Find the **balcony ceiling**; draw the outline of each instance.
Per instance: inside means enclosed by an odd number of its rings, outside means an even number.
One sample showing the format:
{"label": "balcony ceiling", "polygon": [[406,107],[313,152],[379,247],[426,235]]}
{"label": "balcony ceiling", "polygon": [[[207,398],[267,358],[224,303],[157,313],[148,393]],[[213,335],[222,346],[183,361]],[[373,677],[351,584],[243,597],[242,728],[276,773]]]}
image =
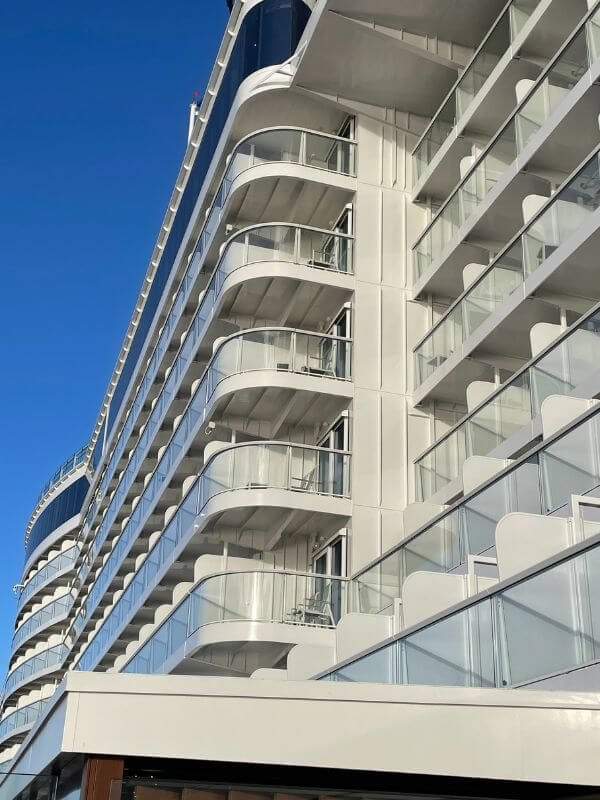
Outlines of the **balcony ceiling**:
{"label": "balcony ceiling", "polygon": [[505,4],[505,0],[367,0],[328,0],[327,9],[369,22],[396,28],[403,28],[417,34],[435,36],[469,46],[477,46]]}
{"label": "balcony ceiling", "polygon": [[458,66],[441,57],[402,41],[393,35],[370,28],[359,22],[325,10],[317,22],[294,78],[294,84],[298,87],[358,102],[396,108],[427,116],[432,114],[457,78]]}

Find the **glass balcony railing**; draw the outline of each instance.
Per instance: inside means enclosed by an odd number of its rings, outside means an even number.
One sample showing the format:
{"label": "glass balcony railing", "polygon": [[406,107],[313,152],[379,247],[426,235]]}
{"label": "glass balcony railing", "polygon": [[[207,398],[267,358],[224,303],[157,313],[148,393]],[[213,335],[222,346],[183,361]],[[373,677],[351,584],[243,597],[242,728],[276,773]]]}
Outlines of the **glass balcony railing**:
{"label": "glass balcony railing", "polygon": [[220,259],[219,270],[223,279],[241,266],[264,262],[282,262],[291,263],[344,273],[352,273],[352,251],[353,239],[349,236],[335,232],[287,224],[263,224],[248,228],[235,234],[227,243]]}
{"label": "glass balcony railing", "polygon": [[50,702],[50,698],[46,698],[22,707],[9,714],[0,721],[0,743],[11,737],[14,733],[33,726],[37,720],[43,713]]}
{"label": "glass balcony railing", "polygon": [[569,516],[571,495],[600,494],[600,458],[597,443],[600,439],[600,416],[596,409],[574,428],[548,441],[504,471],[488,485],[463,498],[451,508],[430,522],[410,538],[353,579],[354,608],[364,613],[393,613],[394,599],[402,597],[402,587],[407,577],[416,571],[451,572],[465,566],[470,555],[494,554],[496,526],[502,517],[512,512],[562,516]]}
{"label": "glass balcony railing", "polygon": [[43,606],[18,627],[13,637],[12,644],[12,653],[24,642],[40,630],[46,627],[53,622],[65,618],[73,605],[73,598],[69,593]]}
{"label": "glass balcony railing", "polygon": [[[123,502],[152,443],[152,432],[160,427],[172,400],[185,376],[186,368],[202,340],[218,306],[217,300],[221,295],[226,278],[238,269],[253,263],[268,261],[290,261],[312,267],[347,272],[352,270],[353,238],[338,233],[291,225],[261,225],[244,230],[230,239],[224,249],[218,264],[201,299],[200,304],[171,370],[146,423],[143,435],[137,443],[96,533],[91,553],[81,567],[78,580],[81,584],[87,576],[94,554],[102,544]],[[139,413],[144,396],[137,398],[128,418],[101,484],[102,496],[108,485],[107,476],[113,474],[120,459],[137,418],[133,411],[137,408]],[[91,508],[88,514],[88,523],[94,515]],[[93,506],[97,510],[99,496]],[[166,338],[164,344],[165,350],[169,342]]]}
{"label": "glass balcony railing", "polygon": [[87,445],[75,453],[66,461],[61,466],[49,480],[43,488],[40,493],[36,504],[40,502],[45,495],[56,485],[66,477],[74,470],[82,464],[86,462],[89,446]]}
{"label": "glass balcony railing", "polygon": [[59,668],[63,663],[68,653],[67,645],[61,644],[43,651],[32,656],[10,672],[6,679],[4,689],[4,696],[5,698],[18,686],[40,674],[52,668]]}
{"label": "glass balcony railing", "polygon": [[[266,225],[253,226],[237,233],[228,240],[201,300],[196,314],[169,378],[170,386],[167,393],[163,387],[153,414],[167,413],[162,397],[177,389],[184,375],[176,368],[178,363],[189,358],[189,354],[200,340],[217,309],[217,299],[221,294],[226,278],[239,268],[263,261],[295,263],[315,268],[351,274],[353,266],[353,238],[337,232],[295,225]],[[168,316],[160,333],[158,342],[150,359],[143,379],[100,482],[99,489],[87,512],[82,534],[87,535],[102,499],[106,493],[135,426],[182,313],[187,303],[196,278],[200,272],[210,237],[202,244],[202,236],[194,257],[191,261]],[[131,460],[120,483],[124,485],[131,480]]]}
{"label": "glass balcony railing", "polygon": [[65,572],[74,567],[79,551],[79,547],[75,545],[70,548],[58,554],[43,567],[37,571],[29,581],[25,585],[18,599],[18,611],[23,607],[25,603],[43,587],[52,582],[53,579],[60,574]]}
{"label": "glass balcony railing", "polygon": [[549,118],[596,60],[600,39],[600,11],[593,16],[588,17],[548,65],[511,117],[496,135],[430,223],[413,248],[414,279],[418,280],[443,253],[465,223],[476,211],[513,162],[522,152],[533,136]]}
{"label": "glass balcony railing", "polygon": [[413,152],[414,184],[420,179],[437,153],[471,105],[501,59],[508,51],[539,4],[540,0],[512,0],[505,8],[488,33],[418,142]]}
{"label": "glass balcony railing", "polygon": [[[241,231],[229,240],[213,273],[182,345],[145,426],[143,435],[138,439],[97,531],[91,548],[79,571],[78,582],[83,584],[96,553],[103,543],[153,441],[152,433],[161,426],[172,399],[179,389],[189,363],[206,333],[209,323],[213,319],[226,278],[238,269],[253,263],[265,261],[287,261],[291,258],[297,258],[297,263],[321,269],[330,269],[346,272],[352,270],[353,238],[338,233],[291,225],[260,225]],[[144,391],[136,398],[100,486],[101,491],[88,512],[86,526],[91,523],[103,495],[124,451],[146,396]],[[163,341],[165,352],[170,340],[170,336]],[[174,328],[174,323],[170,328],[171,335]]]}
{"label": "glass balcony railing", "polygon": [[[341,498],[350,496],[350,454],[343,451],[274,442],[264,443],[260,442],[233,446],[217,453],[207,462],[197,480],[188,492],[175,513],[137,572],[95,634],[77,664],[78,669],[89,671],[94,668],[127,619],[136,612],[146,597],[197,529],[196,520],[204,511],[209,501],[223,493],[237,490],[260,489],[280,489],[296,492],[318,494]],[[81,610],[80,617],[84,621],[89,615],[87,608],[92,592]],[[74,626],[77,634],[84,625],[80,623]],[[121,539],[110,554],[115,553],[121,544]]]}
{"label": "glass balcony railing", "polygon": [[539,414],[543,400],[552,394],[568,395],[599,368],[600,360],[600,311],[595,311],[563,335],[560,340],[520,371],[448,432],[415,461],[417,500],[424,501],[461,475],[464,462],[469,456],[485,456],[534,419]]}
{"label": "glass balcony railing", "polygon": [[221,344],[212,360],[209,370],[208,392],[209,398],[219,383],[232,375],[259,370],[275,370],[279,372],[290,372],[349,381],[351,373],[351,341],[343,338],[319,335],[283,328],[255,329],[239,334],[234,335]]}
{"label": "glass balcony railing", "polygon": [[167,661],[195,631],[209,624],[245,621],[333,628],[347,609],[347,579],[304,573],[276,571],[227,572],[202,579],[144,644],[121,671],[129,673],[155,674],[163,671]]}
{"label": "glass balcony railing", "polygon": [[595,189],[600,179],[598,152],[594,152],[587,163],[550,200],[538,215],[532,219],[517,237],[499,254],[486,271],[456,302],[414,349],[416,387],[440,367],[524,281],[600,207],[600,197]]}
{"label": "glass balcony railing", "polygon": [[472,687],[508,687],[523,684],[592,664],[600,660],[600,607],[597,594],[600,577],[600,545],[596,543],[586,549],[505,588],[496,590],[492,595],[413,632],[399,637],[393,642],[335,670],[323,679],[329,680],[403,684],[418,684]]}
{"label": "glass balcony railing", "polygon": [[[214,391],[221,381],[234,375],[261,369],[292,372],[349,381],[351,375],[352,343],[348,339],[287,329],[253,329],[227,338],[215,352],[140,498],[103,567],[91,588],[85,605],[75,616],[71,633],[77,636],[85,626],[126,554],[145,524],[166,485],[201,425],[206,421]],[[180,353],[140,437],[89,551],[80,568],[77,581],[82,586],[100,549],[107,537],[153,439],[154,432],[158,429],[175,392],[169,383],[181,380],[197,346],[201,324],[191,326],[184,344],[197,342],[191,348]]]}
{"label": "glass balcony railing", "polygon": [[[249,135],[238,144],[230,155],[226,170],[206,217],[192,258],[177,291],[153,352],[145,368],[144,374],[114,449],[99,485],[99,490],[86,516],[84,527],[87,531],[95,515],[101,498],[106,492],[117,464],[154,380],[197,278],[203,267],[206,254],[221,220],[234,182],[242,173],[256,166],[269,163],[291,163],[325,170],[351,176],[355,174],[356,143],[347,139],[307,130],[277,128],[262,131]],[[325,240],[323,245],[328,255],[331,245]],[[314,266],[326,266],[326,263],[315,263]],[[274,241],[273,250],[279,250]],[[339,263],[344,264],[343,253]],[[315,256],[320,252],[315,247]],[[338,264],[334,254],[334,265]]]}

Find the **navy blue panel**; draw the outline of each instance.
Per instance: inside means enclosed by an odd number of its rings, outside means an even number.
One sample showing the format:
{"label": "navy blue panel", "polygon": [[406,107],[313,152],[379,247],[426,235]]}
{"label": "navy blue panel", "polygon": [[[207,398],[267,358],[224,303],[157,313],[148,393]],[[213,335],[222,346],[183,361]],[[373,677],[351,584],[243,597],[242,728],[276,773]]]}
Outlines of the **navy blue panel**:
{"label": "navy blue panel", "polygon": [[111,401],[108,417],[106,441],[108,441],[148,333],[192,213],[239,86],[245,78],[262,68],[282,63],[294,53],[311,13],[304,0],[265,0],[250,10],[242,22],[218,93],[176,215],[128,354]]}
{"label": "navy blue panel", "polygon": [[26,550],[26,556],[33,552],[42,541],[61,525],[81,511],[82,505],[89,488],[89,482],[86,476],[82,476],[63,491],[44,509],[37,519],[31,530]]}
{"label": "navy blue panel", "polygon": [[104,442],[104,436],[106,424],[106,419],[102,425],[100,430],[98,436],[91,458],[91,462],[92,470],[95,471],[99,463],[100,459],[102,455]]}

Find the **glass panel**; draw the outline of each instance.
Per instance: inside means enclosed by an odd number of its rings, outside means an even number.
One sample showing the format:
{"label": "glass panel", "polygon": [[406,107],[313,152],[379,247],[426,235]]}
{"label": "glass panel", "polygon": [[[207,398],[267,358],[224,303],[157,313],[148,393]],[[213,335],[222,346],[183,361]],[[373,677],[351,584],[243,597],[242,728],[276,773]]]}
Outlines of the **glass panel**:
{"label": "glass panel", "polygon": [[[583,587],[581,592],[583,605],[582,618],[589,621],[586,627],[586,632],[584,660],[589,661],[600,658],[600,546],[586,552],[578,561],[578,566],[581,570]],[[598,508],[593,508],[595,520],[593,533],[598,533]]]}
{"label": "glass panel", "polygon": [[492,32],[484,42],[478,53],[462,76],[456,92],[458,116],[459,118],[463,115],[494,69],[511,42],[510,20],[508,12],[502,16]]}
{"label": "glass panel", "polygon": [[405,577],[417,571],[444,572],[451,570],[461,562],[461,548],[458,515],[452,514],[444,518],[421,534],[410,540],[402,549]]}
{"label": "glass panel", "polygon": [[512,475],[505,478],[498,480],[465,503],[461,510],[468,552],[474,554],[481,554],[495,545],[495,528],[502,516],[512,510],[510,492]]}
{"label": "glass panel", "polygon": [[[301,135],[299,131],[289,130],[274,130],[264,132],[252,137],[249,142],[250,148],[250,154],[253,166],[258,164],[283,161],[295,163],[299,163],[300,157],[300,151]],[[234,171],[239,174],[238,168]]]}
{"label": "glass panel", "polygon": [[504,634],[503,681],[504,685],[519,683],[576,665],[582,661],[582,632],[579,621],[576,594],[575,566],[572,560],[559,565],[503,592],[500,602],[501,623]]}
{"label": "glass panel", "polygon": [[335,680],[350,682],[365,682],[391,684],[398,682],[397,669],[397,646],[395,642],[385,647],[341,668],[335,671]]}
{"label": "glass panel", "polygon": [[401,589],[403,578],[401,559],[401,552],[396,552],[386,558],[379,564],[361,575],[353,583],[354,598],[353,603],[353,609],[362,613],[377,614],[383,612],[392,613],[395,598],[401,598]]}
{"label": "glass panel", "polygon": [[598,463],[599,444],[598,437],[598,418],[594,417],[585,423],[580,425],[546,447],[539,455],[541,467],[544,501],[544,513],[550,513],[564,504],[567,499],[566,494],[584,494],[600,484],[600,471]]}
{"label": "glass panel", "polygon": [[306,158],[305,163],[310,166],[351,175],[353,171],[353,155],[354,145],[349,142],[330,138],[311,133],[306,133]]}
{"label": "glass panel", "polygon": [[473,687],[495,686],[491,609],[491,601],[487,600],[419,631],[402,640],[405,663],[405,682],[411,684],[446,685]]}
{"label": "glass panel", "polygon": [[600,13],[596,13],[586,24],[587,42],[590,63],[592,63],[600,57]]}
{"label": "glass panel", "polygon": [[415,171],[415,183],[419,180],[432,160],[452,131],[456,121],[456,98],[454,92],[438,113],[413,154],[413,164]]}
{"label": "glass panel", "polygon": [[500,258],[490,272],[477,282],[465,297],[463,304],[465,319],[465,336],[471,335],[523,281],[523,274],[521,262],[521,246],[520,242],[512,247],[510,251]]}
{"label": "glass panel", "polygon": [[472,60],[461,76],[446,102],[441,107],[413,153],[414,184],[418,181],[454,128],[456,121],[464,115],[502,57],[516,37],[520,34],[527,21],[539,3],[539,0],[515,0],[506,12],[497,20]]}
{"label": "glass panel", "polygon": [[[232,248],[232,252],[227,254],[229,259],[236,254],[238,266],[245,263],[249,264],[262,261],[293,261],[295,253],[295,237],[296,233],[293,227],[276,226],[260,227],[247,232],[247,252],[245,257],[240,253],[236,252],[236,247]],[[230,272],[231,268],[225,271]]]}

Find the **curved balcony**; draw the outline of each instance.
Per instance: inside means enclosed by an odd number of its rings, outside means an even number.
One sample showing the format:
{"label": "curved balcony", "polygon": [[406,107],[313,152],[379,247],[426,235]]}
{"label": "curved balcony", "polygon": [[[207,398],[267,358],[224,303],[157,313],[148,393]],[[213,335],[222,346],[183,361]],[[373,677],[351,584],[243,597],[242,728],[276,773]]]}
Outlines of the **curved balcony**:
{"label": "curved balcony", "polygon": [[17,629],[13,637],[12,644],[13,655],[22,644],[50,626],[66,619],[73,605],[73,597],[69,593],[43,606],[29,617]]}
{"label": "curved balcony", "polygon": [[[128,551],[144,526],[181,459],[181,453],[187,450],[225,396],[230,413],[235,413],[238,404],[243,404],[240,413],[249,415],[243,401],[254,398],[255,408],[262,399],[266,404],[263,413],[269,421],[276,412],[275,388],[301,393],[306,397],[325,397],[329,403],[346,404],[350,395],[342,388],[351,378],[352,343],[349,339],[286,329],[252,329],[225,339],[215,352],[195,390],[140,499],[90,591],[85,607],[76,615],[72,630],[77,637],[86,624]],[[122,479],[128,478],[131,485],[159,424],[153,420],[166,412],[159,399],[130,458],[130,465]],[[109,507],[114,509],[112,516],[107,512],[94,541],[91,556],[80,568],[79,579],[82,583],[89,573],[93,559],[106,540],[115,517],[126,497],[125,482],[117,490]],[[221,385],[234,376],[254,374],[245,386],[237,385],[228,392]],[[170,376],[165,384],[166,402],[170,402]],[[295,413],[301,413],[307,403],[299,402]],[[262,379],[258,373],[268,373]],[[270,397],[264,396],[271,390]]]}
{"label": "curved balcony", "polygon": [[[213,246],[234,185],[241,176],[253,168],[271,164],[286,164],[310,168],[334,174],[353,176],[355,172],[356,143],[347,139],[313,131],[295,128],[272,128],[253,133],[241,140],[228,157],[226,170],[207,214],[199,236],[195,251],[176,293],[156,345],[145,369],[144,374],[124,426],[134,425],[148,391],[154,380],[178,323],[204,264],[208,251]],[[104,494],[114,472],[114,453],[100,483],[100,495]],[[90,508],[85,523],[89,527],[97,509],[97,503]],[[119,450],[119,441],[124,438],[123,448],[128,437],[121,432],[114,451]]]}
{"label": "curved balcony", "polygon": [[36,702],[18,709],[5,717],[0,722],[0,743],[4,744],[7,741],[12,738],[25,733],[30,730],[49,704],[51,698],[47,698]]}
{"label": "curved balcony", "polygon": [[[200,656],[211,672],[210,661],[217,672],[229,668],[222,660],[232,648],[238,658],[241,647],[245,647],[244,659],[250,661],[253,669],[270,665],[271,644],[275,642],[290,646],[311,639],[311,629],[333,629],[343,614],[347,613],[347,579],[299,572],[262,570],[220,573],[201,579],[123,668],[121,672],[153,674],[169,671],[186,672],[185,660]],[[277,656],[281,657],[281,647],[277,647]]]}
{"label": "curved balcony", "polygon": [[[310,14],[310,9],[303,0],[269,0],[240,7],[225,35],[210,82],[194,124],[186,151],[156,243],[145,283],[152,283],[153,290],[146,303],[145,288],[139,299],[140,313],[134,316],[137,329],[131,339],[126,338],[118,363],[110,382],[114,389],[105,399],[112,405],[112,414],[100,413],[92,440],[92,459],[95,469],[102,457],[102,433],[109,443],[112,438],[112,431],[128,394],[127,389],[135,370],[162,295],[167,287],[188,228],[195,223],[194,214],[197,198],[215,159],[215,150],[225,131],[231,132],[231,111],[244,96],[243,84],[249,79],[250,84],[265,76],[264,67],[271,74],[293,55]],[[271,36],[260,33],[267,30],[277,18],[278,35],[275,47],[270,46]],[[155,272],[153,268],[160,262],[160,269]]]}
{"label": "curved balcony", "polygon": [[438,152],[451,135],[469,109],[505,54],[510,53],[512,46],[541,0],[512,0],[496,20],[427,127],[412,152],[414,175],[414,184],[419,181]]}
{"label": "curved balcony", "polygon": [[18,688],[61,668],[70,649],[65,644],[61,644],[47,649],[32,656],[10,672],[5,681],[3,698],[4,702]]}
{"label": "curved balcony", "polygon": [[[228,287],[227,278],[235,272],[240,271],[239,286],[243,287],[246,282],[241,267],[266,262],[284,264],[290,262],[296,265],[293,271],[295,281],[302,279],[297,273],[298,265],[307,266],[309,275],[314,269],[315,276],[346,273],[352,270],[352,238],[344,235],[295,225],[266,225],[252,227],[232,237],[224,248],[220,262],[209,283],[182,345],[145,425],[144,435],[138,440],[105,514],[100,528],[95,537],[94,548],[98,549],[106,538],[106,534],[152,443],[151,432],[159,428],[169,408],[172,397],[176,394],[185,376],[186,368],[201,342],[210,338],[207,334],[210,324],[216,317],[220,302]],[[127,442],[127,431],[131,432],[143,397],[139,397],[135,402],[119,443],[109,462],[109,473],[116,469]],[[89,562],[84,564],[80,573],[80,580],[84,580],[89,570]],[[108,488],[108,472],[103,478],[101,489]],[[335,302],[339,305],[341,297],[334,291]],[[88,520],[93,515],[90,509]],[[341,288],[337,291],[349,291]]]}
{"label": "curved balcony", "polygon": [[[588,222],[600,204],[595,192],[590,190],[600,179],[598,152],[594,152],[589,160],[544,206],[500,253],[485,271],[461,296],[414,349],[416,388],[433,376],[453,354],[463,352],[463,345],[509,297],[515,292],[556,253],[554,260],[557,264],[551,275],[552,284],[551,291],[585,297],[595,297],[593,261],[588,269],[577,269],[567,262],[559,260],[561,246],[574,236],[578,230]],[[538,320],[531,317],[527,331]]]}
{"label": "curved balcony", "polygon": [[[565,100],[597,59],[598,48],[600,11],[592,16],[586,15],[574,33],[528,90],[526,95],[452,192],[413,247],[414,282],[418,282],[433,265],[440,262],[449,247],[469,220],[475,217],[494,188],[509,175],[511,165],[518,163],[519,169],[510,175],[512,216],[507,202],[494,213],[476,238],[493,241],[506,241],[514,231],[514,216],[519,213],[520,203],[526,195],[544,190],[543,182],[535,176],[536,168],[529,175],[525,171],[525,152],[535,135],[562,104],[568,114],[571,110]],[[590,95],[587,101],[589,111],[583,119],[573,115],[567,141],[573,145],[570,149],[568,163],[559,163],[555,150],[538,165],[541,175],[554,170],[558,175],[565,166],[567,172],[597,144],[597,97]],[[578,142],[571,142],[571,133],[582,126],[586,132]],[[440,291],[447,286],[445,282],[440,285]]]}
{"label": "curved balcony", "polygon": [[[331,291],[338,308],[343,302],[342,293],[350,289],[336,277],[353,273],[353,238],[336,232],[290,224],[264,225],[250,227],[232,236],[225,245],[218,262],[202,295],[200,303],[171,369],[167,382],[162,388],[152,414],[152,426],[157,418],[163,419],[169,405],[162,399],[176,393],[184,377],[185,365],[201,342],[209,337],[211,323],[217,319],[221,304],[229,288],[244,288],[244,278],[250,278],[241,267],[264,264],[279,265],[279,269],[272,270],[258,269],[258,275],[263,274],[275,285],[278,274],[287,263],[296,266],[284,276],[289,280],[340,285]],[[113,478],[168,348],[201,269],[203,251],[199,250],[189,266],[147,366],[146,372],[101,480],[98,492],[88,511],[84,525],[84,535],[88,531]],[[115,492],[132,480],[131,458]],[[149,439],[143,443],[136,443],[135,452],[149,448],[152,443]],[[242,314],[251,310],[245,307],[238,309]],[[303,276],[298,267],[307,268]],[[112,502],[105,514],[110,514]]]}
{"label": "curved balcony", "polygon": [[[545,397],[556,394],[565,395],[573,393],[587,397],[576,389],[597,372],[600,361],[600,312],[596,311],[574,327],[565,331],[558,342],[551,345],[481,403],[415,460],[417,500],[424,501],[462,475],[462,465],[469,456],[484,456],[494,453],[495,449],[531,423],[539,414]],[[515,453],[523,444],[520,440],[515,447]],[[514,455],[511,450],[506,456]]]}
{"label": "curved balcony", "polygon": [[[279,535],[285,534],[291,510],[299,510],[301,517],[300,524],[310,524],[312,530],[318,530],[320,514],[331,529],[339,528],[350,515],[350,454],[342,451],[276,442],[254,442],[228,447],[212,456],[178,507],[170,521],[78,661],[77,669],[92,670],[129,618],[134,615],[171,565],[193,537],[217,530],[220,522],[226,527],[241,526],[240,511],[249,510],[251,515],[258,508],[269,539],[273,537],[268,531],[279,527]],[[120,540],[112,552],[116,552],[121,544]],[[88,619],[90,612],[82,609]]]}
{"label": "curved balcony", "polygon": [[62,576],[66,575],[74,568],[79,552],[79,546],[73,545],[72,547],[58,554],[43,567],[37,571],[33,577],[25,584],[18,600],[17,609],[18,614],[27,602],[46,586]]}

